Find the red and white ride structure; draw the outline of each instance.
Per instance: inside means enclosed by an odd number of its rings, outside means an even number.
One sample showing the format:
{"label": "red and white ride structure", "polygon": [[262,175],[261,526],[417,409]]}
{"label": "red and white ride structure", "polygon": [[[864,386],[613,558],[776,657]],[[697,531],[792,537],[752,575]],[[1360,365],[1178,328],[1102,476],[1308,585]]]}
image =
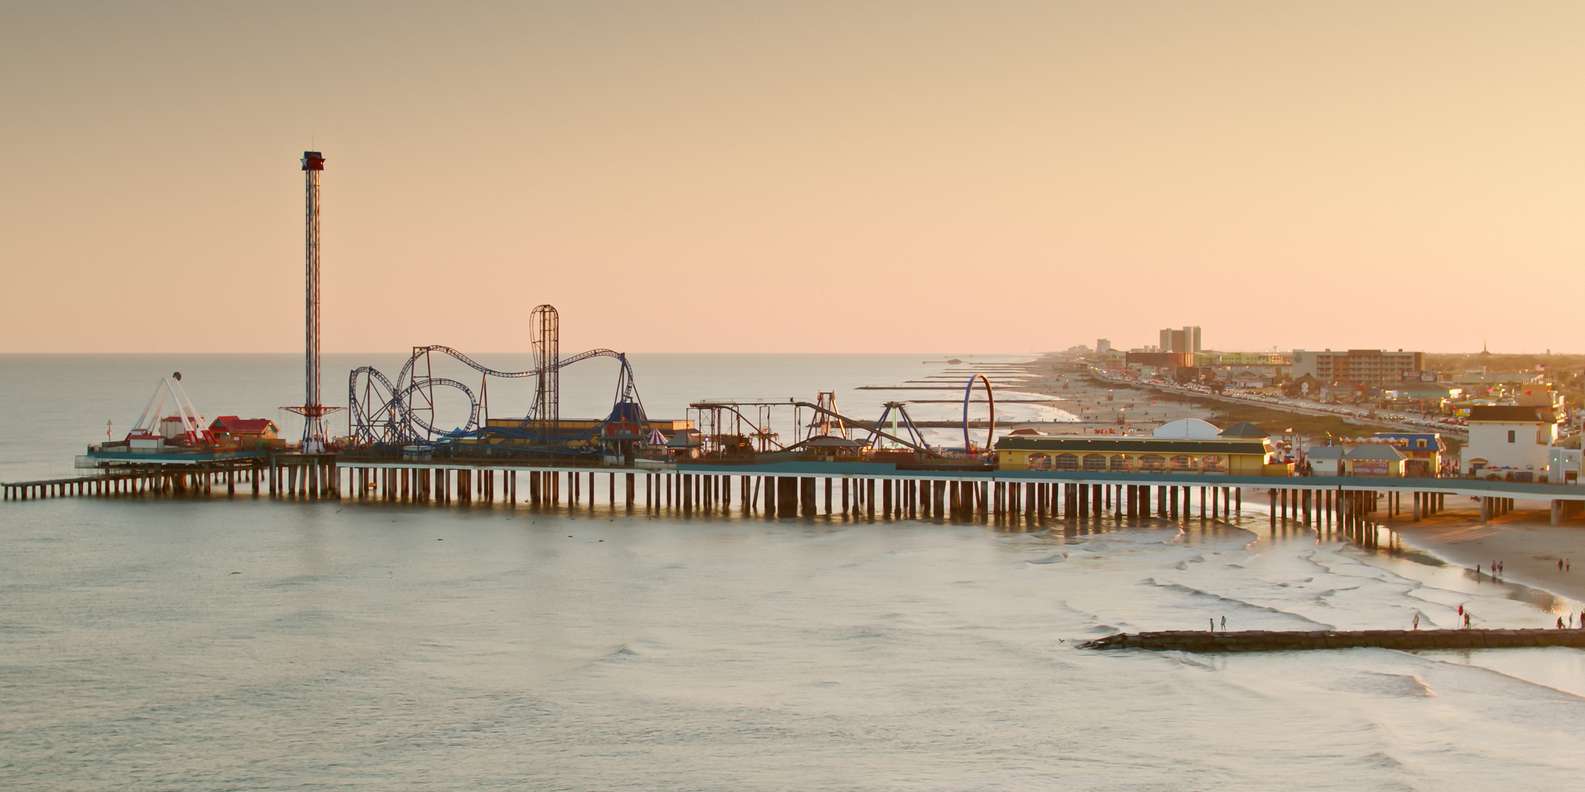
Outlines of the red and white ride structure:
{"label": "red and white ride structure", "polygon": [[208,422],[196,408],[181,385],[181,372],[174,372],[171,376],[162,378],[133,427],[126,436],[127,445],[134,447],[141,445],[156,447],[166,444],[188,447],[212,446],[215,441]]}

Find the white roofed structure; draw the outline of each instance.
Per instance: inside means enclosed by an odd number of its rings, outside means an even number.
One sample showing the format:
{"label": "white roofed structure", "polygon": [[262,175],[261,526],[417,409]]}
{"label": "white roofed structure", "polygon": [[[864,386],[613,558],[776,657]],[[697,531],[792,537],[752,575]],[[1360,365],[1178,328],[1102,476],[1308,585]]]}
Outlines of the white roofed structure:
{"label": "white roofed structure", "polygon": [[1156,428],[1152,433],[1152,437],[1164,439],[1177,439],[1200,440],[1215,439],[1219,437],[1221,432],[1220,428],[1204,420],[1196,418],[1185,418],[1168,422]]}

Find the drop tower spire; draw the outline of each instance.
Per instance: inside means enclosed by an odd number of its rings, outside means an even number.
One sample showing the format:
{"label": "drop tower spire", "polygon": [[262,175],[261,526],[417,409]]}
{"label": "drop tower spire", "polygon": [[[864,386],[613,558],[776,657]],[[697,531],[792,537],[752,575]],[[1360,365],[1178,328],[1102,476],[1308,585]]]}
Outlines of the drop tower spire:
{"label": "drop tower spire", "polygon": [[304,427],[301,442],[301,453],[317,454],[325,451],[328,439],[325,428],[324,416],[333,410],[322,404],[320,355],[321,339],[321,311],[320,177],[326,160],[319,151],[304,151],[300,163],[305,185],[305,395],[303,405],[289,409],[304,416]]}

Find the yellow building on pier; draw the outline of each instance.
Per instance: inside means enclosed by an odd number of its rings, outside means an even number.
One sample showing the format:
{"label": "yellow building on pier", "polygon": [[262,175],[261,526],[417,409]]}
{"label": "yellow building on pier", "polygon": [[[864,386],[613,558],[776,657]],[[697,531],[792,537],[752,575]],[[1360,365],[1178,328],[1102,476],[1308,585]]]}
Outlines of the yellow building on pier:
{"label": "yellow building on pier", "polygon": [[1260,476],[1268,473],[1269,443],[1265,438],[1224,438],[1202,439],[1141,437],[1020,435],[1004,437],[996,444],[997,466],[1001,471],[1174,472]]}

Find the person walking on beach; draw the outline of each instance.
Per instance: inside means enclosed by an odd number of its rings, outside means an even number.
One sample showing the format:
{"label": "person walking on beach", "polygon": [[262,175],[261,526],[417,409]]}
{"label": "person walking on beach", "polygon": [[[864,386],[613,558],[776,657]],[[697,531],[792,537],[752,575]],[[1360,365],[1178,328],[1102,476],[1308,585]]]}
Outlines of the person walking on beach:
{"label": "person walking on beach", "polygon": [[1416,631],[1419,629],[1420,621],[1420,615],[1417,611],[1413,614],[1412,625],[1412,629]]}
{"label": "person walking on beach", "polygon": [[1214,618],[1212,619],[1208,619],[1210,632],[1216,632],[1216,624]]}
{"label": "person walking on beach", "polygon": [[1221,619],[1221,631],[1225,633],[1227,624],[1226,616],[1222,614]]}
{"label": "person walking on beach", "polygon": [[1464,611],[1462,615],[1463,615],[1463,629],[1470,629],[1471,619],[1471,613],[1468,611]]}
{"label": "person walking on beach", "polygon": [[1564,628],[1564,624],[1563,619],[1560,615],[1556,620],[1556,628],[1560,630]]}

